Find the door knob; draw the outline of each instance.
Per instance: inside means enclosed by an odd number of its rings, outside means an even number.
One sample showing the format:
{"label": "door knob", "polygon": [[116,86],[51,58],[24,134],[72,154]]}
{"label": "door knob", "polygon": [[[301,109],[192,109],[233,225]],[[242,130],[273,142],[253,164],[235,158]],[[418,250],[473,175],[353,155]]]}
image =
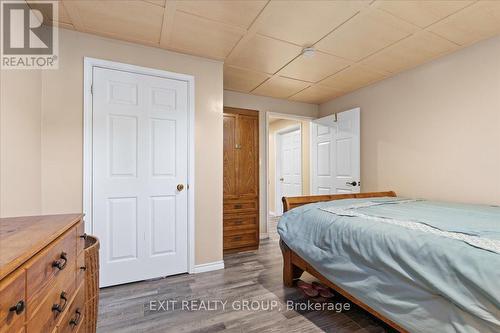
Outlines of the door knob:
{"label": "door knob", "polygon": [[357,182],[355,181],[351,181],[353,182],[346,182],[346,185],[351,186],[356,186],[357,184]]}
{"label": "door knob", "polygon": [[279,179],[282,183],[284,180],[284,178],[283,177]]}
{"label": "door knob", "polygon": [[176,188],[178,189],[176,190],[180,192],[184,189],[184,185],[182,184],[178,184]]}

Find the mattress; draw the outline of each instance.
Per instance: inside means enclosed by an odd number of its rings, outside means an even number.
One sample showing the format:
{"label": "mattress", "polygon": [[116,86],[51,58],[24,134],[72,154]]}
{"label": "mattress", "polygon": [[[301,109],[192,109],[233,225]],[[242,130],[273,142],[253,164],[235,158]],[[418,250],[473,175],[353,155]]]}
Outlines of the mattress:
{"label": "mattress", "polygon": [[500,255],[497,249],[500,242],[500,207],[490,206],[456,204],[386,197],[388,198],[349,199],[309,204],[290,210],[283,215],[278,224],[278,232],[285,243],[324,276],[372,308],[411,332],[500,332]]}

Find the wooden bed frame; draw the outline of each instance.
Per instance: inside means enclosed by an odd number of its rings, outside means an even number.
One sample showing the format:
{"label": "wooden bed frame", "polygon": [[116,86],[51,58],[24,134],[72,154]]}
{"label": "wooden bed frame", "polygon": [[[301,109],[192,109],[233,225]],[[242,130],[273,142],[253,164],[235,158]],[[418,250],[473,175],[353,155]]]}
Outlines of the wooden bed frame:
{"label": "wooden bed frame", "polygon": [[[374,309],[365,304],[352,295],[329,280],[320,273],[305,260],[303,259],[287,246],[283,240],[280,240],[280,246],[283,256],[284,265],[283,270],[283,282],[285,286],[292,287],[301,276],[304,271],[314,276],[324,284],[331,288],[355,304],[381,320],[392,328],[403,333],[409,332],[393,321],[387,318]],[[296,207],[311,203],[326,201],[354,198],[389,197],[396,197],[396,193],[393,191],[378,192],[351,194],[317,195],[313,196],[285,197],[282,198],[284,212]]]}

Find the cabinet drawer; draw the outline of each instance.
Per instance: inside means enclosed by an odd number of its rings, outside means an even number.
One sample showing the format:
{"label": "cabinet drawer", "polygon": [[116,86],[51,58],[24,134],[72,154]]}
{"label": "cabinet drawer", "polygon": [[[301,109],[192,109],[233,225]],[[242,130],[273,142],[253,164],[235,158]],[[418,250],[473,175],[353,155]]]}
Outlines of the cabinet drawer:
{"label": "cabinet drawer", "polygon": [[77,255],[84,251],[85,245],[85,236],[86,236],[84,228],[84,223],[85,222],[81,221],[76,225],[76,239]]}
{"label": "cabinet drawer", "polygon": [[29,320],[32,316],[34,311],[41,304],[48,293],[52,290],[54,285],[61,285],[60,280],[68,279],[70,274],[75,280],[76,248],[76,227],[69,230],[61,237],[31,259],[26,266],[27,270],[27,299],[29,306],[27,315]]}
{"label": "cabinet drawer", "polygon": [[78,332],[82,324],[84,315],[85,297],[84,286],[85,285],[81,284],[77,292],[75,297],[68,310],[61,320],[58,325],[58,333],[71,333]]}
{"label": "cabinet drawer", "polygon": [[245,231],[239,231],[238,234],[232,235],[224,235],[224,248],[227,249],[237,248],[242,247],[256,245],[258,244],[258,235],[257,230],[247,230]]}
{"label": "cabinet drawer", "polygon": [[75,280],[76,262],[70,264],[68,262],[67,270],[62,273],[56,280],[55,284],[46,292],[46,297],[42,299],[38,308],[31,309],[28,315],[32,318],[27,323],[28,333],[51,332],[55,327],[57,323],[67,312],[70,305],[70,300],[74,297],[76,288]]}
{"label": "cabinet drawer", "polygon": [[0,333],[9,332],[22,332],[26,314],[25,283],[26,275],[23,268],[20,268],[9,275],[0,282]]}
{"label": "cabinet drawer", "polygon": [[258,210],[258,203],[256,199],[251,199],[253,200],[240,200],[228,201],[224,201],[223,206],[224,214],[227,214],[243,212],[254,212]]}
{"label": "cabinet drawer", "polygon": [[228,215],[224,217],[223,224],[224,236],[229,235],[240,230],[251,229],[256,229],[258,221],[257,215]]}

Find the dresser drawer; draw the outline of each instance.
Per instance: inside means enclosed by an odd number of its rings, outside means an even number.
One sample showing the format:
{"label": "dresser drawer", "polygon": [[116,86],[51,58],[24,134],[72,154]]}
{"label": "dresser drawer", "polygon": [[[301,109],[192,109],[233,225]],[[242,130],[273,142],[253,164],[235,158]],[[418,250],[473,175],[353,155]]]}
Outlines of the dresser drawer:
{"label": "dresser drawer", "polygon": [[230,249],[248,246],[258,245],[258,233],[256,229],[251,229],[249,230],[243,230],[234,235],[228,235],[224,234],[224,249]]}
{"label": "dresser drawer", "polygon": [[68,310],[62,318],[58,325],[58,333],[71,333],[78,332],[82,324],[84,315],[85,298],[84,285],[82,284],[79,288],[73,301],[70,306]]}
{"label": "dresser drawer", "polygon": [[240,230],[251,229],[256,229],[257,227],[258,219],[256,214],[252,214],[248,215],[238,214],[240,215],[228,215],[224,216],[223,222],[223,226],[224,236],[229,235]]}
{"label": "dresser drawer", "polygon": [[85,243],[86,235],[84,229],[84,223],[85,222],[81,221],[76,225],[76,235],[77,239],[76,241],[77,251],[77,255],[83,252],[83,251],[85,247]]}
{"label": "dresser drawer", "polygon": [[26,314],[25,285],[26,275],[24,269],[20,268],[8,276],[0,282],[0,333],[13,332],[18,332],[23,331]]}
{"label": "dresser drawer", "polygon": [[32,309],[29,313],[30,318],[27,325],[28,333],[49,332],[53,330],[60,319],[65,315],[69,308],[71,299],[74,297],[76,288],[75,278],[76,262],[70,264],[68,262],[67,270],[60,275],[56,280],[56,282],[48,291],[47,289],[46,297],[42,299],[38,308]]}
{"label": "dresser drawer", "polygon": [[67,280],[72,276],[75,280],[76,248],[76,228],[74,227],[69,230],[60,238],[48,246],[26,264],[27,272],[27,299],[29,306],[27,315],[29,320],[32,317],[33,313],[43,301],[47,294],[52,290],[54,285],[61,285],[60,280]]}
{"label": "dresser drawer", "polygon": [[236,200],[225,200],[223,204],[223,208],[224,214],[231,214],[245,212],[256,212],[258,209],[258,200],[256,199],[249,199],[247,200],[243,199],[240,199]]}

